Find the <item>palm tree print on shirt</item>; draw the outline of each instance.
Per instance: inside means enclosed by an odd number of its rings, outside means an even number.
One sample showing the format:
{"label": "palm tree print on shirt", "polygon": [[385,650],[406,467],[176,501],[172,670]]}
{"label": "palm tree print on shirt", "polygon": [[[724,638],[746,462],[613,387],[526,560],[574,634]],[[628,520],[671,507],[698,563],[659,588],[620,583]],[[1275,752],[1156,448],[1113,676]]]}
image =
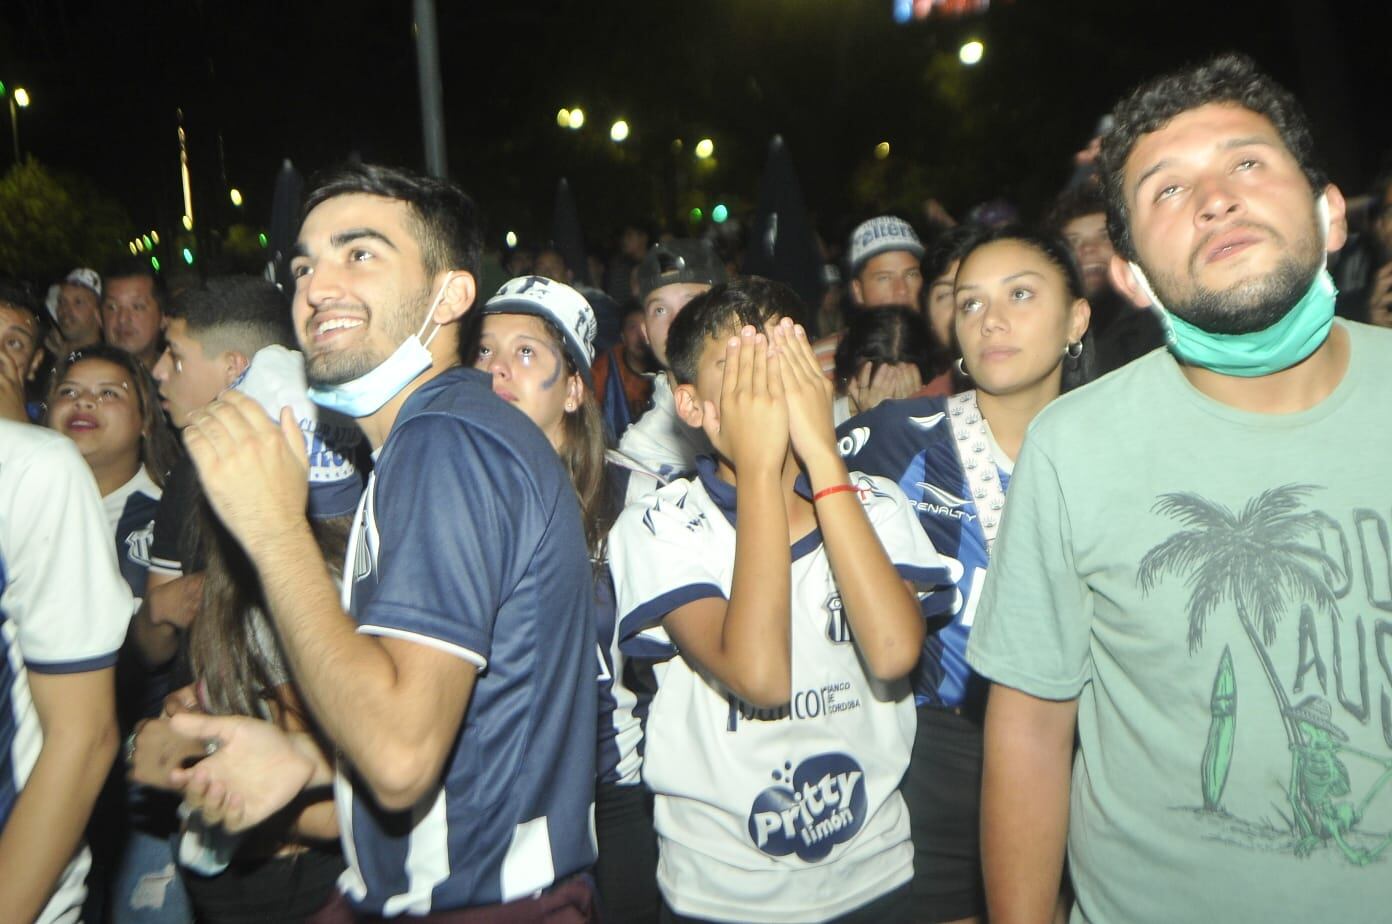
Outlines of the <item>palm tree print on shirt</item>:
{"label": "palm tree print on shirt", "polygon": [[[1337,619],[1337,602],[1328,580],[1336,566],[1324,552],[1301,541],[1319,531],[1324,516],[1302,505],[1315,486],[1295,484],[1269,489],[1248,501],[1239,512],[1186,491],[1161,495],[1152,512],[1180,521],[1184,528],[1148,551],[1141,562],[1137,580],[1143,594],[1149,594],[1167,574],[1184,576],[1190,593],[1186,606],[1190,655],[1202,649],[1208,620],[1226,603],[1230,603],[1273,693],[1290,749],[1290,784],[1285,794],[1291,812],[1287,819],[1297,855],[1305,855],[1331,840],[1351,863],[1366,865],[1386,848],[1391,837],[1362,849],[1349,843],[1348,836],[1377,791],[1392,777],[1392,762],[1341,744],[1348,739],[1330,722],[1328,703],[1312,696],[1293,707],[1267,650],[1276,641],[1283,617],[1302,604]],[[1340,750],[1384,765],[1384,773],[1361,801],[1356,804],[1340,798],[1349,794],[1347,769],[1337,755]],[[1213,727],[1202,773],[1204,812],[1222,813],[1218,800],[1227,766],[1213,767]],[[1231,737],[1231,701],[1236,692],[1226,648],[1213,689],[1226,688],[1226,709],[1214,709],[1218,732]],[[1223,760],[1231,759],[1230,749],[1217,749]]]}

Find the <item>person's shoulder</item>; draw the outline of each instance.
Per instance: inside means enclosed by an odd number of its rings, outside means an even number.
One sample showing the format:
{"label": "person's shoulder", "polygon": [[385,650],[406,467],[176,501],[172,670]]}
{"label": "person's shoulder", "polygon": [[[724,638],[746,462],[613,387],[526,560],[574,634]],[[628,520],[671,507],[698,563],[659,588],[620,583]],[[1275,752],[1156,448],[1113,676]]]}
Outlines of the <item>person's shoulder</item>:
{"label": "person's shoulder", "polygon": [[[1348,332],[1352,342],[1359,345],[1366,344],[1372,349],[1379,350],[1384,350],[1392,346],[1392,329],[1366,323],[1341,319],[1338,323],[1342,324]],[[1388,367],[1387,362],[1378,362],[1379,367]]]}
{"label": "person's shoulder", "polygon": [[41,466],[56,466],[59,472],[86,469],[86,464],[72,440],[57,432],[34,424],[20,423],[8,420],[0,420],[0,461],[8,465]]}
{"label": "person's shoulder", "polygon": [[1164,348],[1152,351],[1089,383],[1056,398],[1040,411],[1029,428],[1030,441],[1046,443],[1055,439],[1066,439],[1077,433],[1080,427],[1102,431],[1128,425],[1148,426],[1168,395],[1179,392],[1174,387],[1179,376],[1175,358]]}
{"label": "person's shoulder", "polygon": [[415,453],[450,452],[465,444],[531,460],[556,458],[555,451],[536,425],[521,411],[498,398],[493,392],[487,376],[477,370],[458,368],[442,374],[409,399],[383,447],[380,462],[386,466],[389,452],[394,461]]}
{"label": "person's shoulder", "polygon": [[876,457],[896,449],[917,451],[940,435],[945,437],[949,432],[945,397],[915,397],[883,402],[867,412],[855,416],[842,423],[837,429],[840,453],[852,464],[864,451],[865,457]]}
{"label": "person's shoulder", "polygon": [[628,504],[615,522],[614,533],[625,535],[659,537],[686,536],[705,536],[709,534],[710,502],[697,478],[678,478]]}

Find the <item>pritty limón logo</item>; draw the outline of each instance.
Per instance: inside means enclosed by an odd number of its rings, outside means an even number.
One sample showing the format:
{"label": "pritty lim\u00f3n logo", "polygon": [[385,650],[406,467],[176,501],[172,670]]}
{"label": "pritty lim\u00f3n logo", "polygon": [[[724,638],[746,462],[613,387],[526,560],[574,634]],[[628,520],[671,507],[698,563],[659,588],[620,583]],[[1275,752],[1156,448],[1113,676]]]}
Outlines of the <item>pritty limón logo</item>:
{"label": "pritty lim\u00f3n logo", "polygon": [[793,853],[806,862],[816,862],[825,858],[836,845],[849,841],[862,827],[867,804],[862,769],[854,759],[845,754],[829,753],[807,758],[794,771],[790,762],[772,773],[775,784],[761,792],[753,802],[748,823],[750,837],[759,849],[772,856],[784,856]]}

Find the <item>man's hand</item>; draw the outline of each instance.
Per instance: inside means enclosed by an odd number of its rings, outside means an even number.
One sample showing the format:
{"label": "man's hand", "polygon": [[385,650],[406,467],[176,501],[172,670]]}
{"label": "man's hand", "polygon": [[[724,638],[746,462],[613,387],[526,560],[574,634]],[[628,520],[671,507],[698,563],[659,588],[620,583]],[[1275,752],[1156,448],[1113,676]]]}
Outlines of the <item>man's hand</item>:
{"label": "man's hand", "polygon": [[919,392],[923,387],[922,377],[918,367],[911,363],[884,363],[877,369],[873,369],[873,364],[866,362],[860,369],[857,374],[847,385],[847,393],[855,413],[865,413],[886,400],[908,398]]}
{"label": "man's hand", "polygon": [[4,351],[0,351],[0,418],[22,423],[29,423],[25,402],[25,391],[24,376],[12,357]]}
{"label": "man's hand", "polygon": [[201,753],[213,752],[189,769],[172,769],[169,781],[182,790],[185,804],[198,811],[209,824],[221,824],[230,832],[242,831],[257,825],[288,804],[313,781],[319,767],[307,749],[314,747],[307,735],[291,735],[268,721],[236,716],[205,716],[185,713],[168,720],[173,732],[198,742]]}
{"label": "man's hand", "polygon": [[779,360],[779,370],[787,407],[789,435],[794,451],[805,463],[811,455],[836,454],[836,441],[832,410],[835,393],[831,381],[822,373],[804,328],[786,317],[769,329]]}
{"label": "man's hand", "polygon": [[1368,303],[1369,323],[1383,327],[1392,327],[1392,262],[1388,262],[1381,267],[1375,275]]}
{"label": "man's hand", "polygon": [[308,457],[302,432],[289,409],[282,409],[279,425],[269,419],[262,407],[251,398],[231,390],[194,415],[182,438],[197,469],[205,494],[217,515],[251,556],[266,538],[278,536],[304,523],[308,491]]}
{"label": "man's hand", "polygon": [[207,756],[204,741],[175,733],[168,719],[142,720],[126,749],[127,777],[131,781],[164,790],[178,790],[171,778],[171,772]]}
{"label": "man's hand", "polygon": [[713,432],[718,434],[731,461],[739,472],[778,472],[782,469],[788,443],[789,421],[777,356],[770,356],[768,336],[747,325],[737,337],[730,338],[725,351],[725,361],[718,416],[713,402],[704,402],[704,416],[708,435],[712,435],[711,421],[715,421]]}

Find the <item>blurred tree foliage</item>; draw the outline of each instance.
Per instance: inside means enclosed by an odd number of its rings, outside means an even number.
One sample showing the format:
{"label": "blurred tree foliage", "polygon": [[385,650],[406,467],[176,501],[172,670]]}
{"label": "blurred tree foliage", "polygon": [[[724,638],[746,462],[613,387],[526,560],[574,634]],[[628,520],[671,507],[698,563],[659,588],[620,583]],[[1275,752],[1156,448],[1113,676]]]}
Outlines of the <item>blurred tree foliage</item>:
{"label": "blurred tree foliage", "polygon": [[55,280],[79,265],[101,269],[124,252],[132,224],[124,208],[114,199],[100,192],[90,180],[76,175],[52,171],[31,158],[11,168],[0,182],[0,273],[40,283]]}

